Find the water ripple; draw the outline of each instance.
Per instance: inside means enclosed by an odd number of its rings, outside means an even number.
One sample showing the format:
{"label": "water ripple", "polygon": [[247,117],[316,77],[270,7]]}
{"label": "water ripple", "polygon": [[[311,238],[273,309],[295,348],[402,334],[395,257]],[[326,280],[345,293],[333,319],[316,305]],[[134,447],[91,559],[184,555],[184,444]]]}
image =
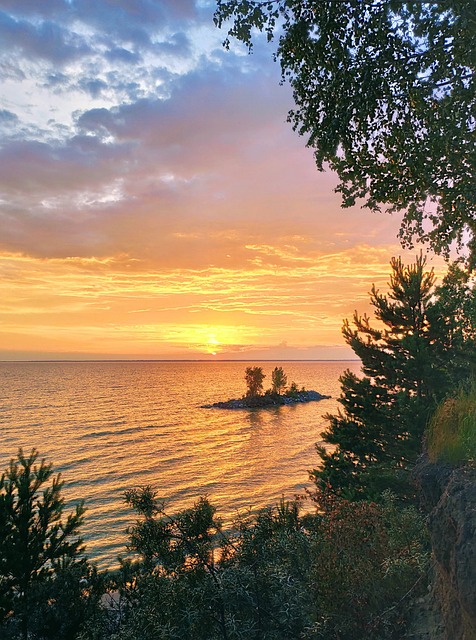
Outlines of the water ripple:
{"label": "water ripple", "polygon": [[[162,362],[77,362],[51,363],[0,363],[2,385],[0,403],[0,470],[6,467],[20,445],[27,451],[34,447],[63,474],[66,503],[69,509],[77,499],[86,499],[87,512],[84,532],[89,554],[102,566],[115,566],[118,553],[125,553],[126,529],[135,518],[124,502],[124,491],[151,483],[161,496],[170,498],[170,511],[186,508],[201,495],[208,494],[227,523],[241,510],[275,503],[283,495],[291,498],[309,485],[307,470],[318,464],[314,446],[325,423],[322,414],[337,411],[338,378],[345,368],[359,371],[358,363],[291,362],[282,364],[289,379],[334,398],[320,402],[256,411],[227,411],[202,409],[202,405],[243,395],[245,362],[184,363]],[[276,363],[261,363],[268,379]]]}

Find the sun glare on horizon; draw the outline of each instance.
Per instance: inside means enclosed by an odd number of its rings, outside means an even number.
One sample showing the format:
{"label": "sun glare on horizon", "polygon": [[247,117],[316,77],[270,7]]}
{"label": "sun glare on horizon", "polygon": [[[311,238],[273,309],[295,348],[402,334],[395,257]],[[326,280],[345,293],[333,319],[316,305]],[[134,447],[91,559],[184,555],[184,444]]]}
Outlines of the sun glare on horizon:
{"label": "sun glare on horizon", "polygon": [[210,334],[207,345],[207,352],[211,355],[215,356],[217,353],[217,349],[220,345],[220,341],[218,340],[217,339],[215,334]]}
{"label": "sun glare on horizon", "polygon": [[257,337],[244,327],[229,325],[219,326],[202,324],[204,325],[183,325],[175,328],[172,335],[165,336],[165,339],[174,343],[176,347],[186,349],[193,352],[197,355],[217,356],[224,352],[228,352],[238,346],[240,348],[246,345],[255,343]]}

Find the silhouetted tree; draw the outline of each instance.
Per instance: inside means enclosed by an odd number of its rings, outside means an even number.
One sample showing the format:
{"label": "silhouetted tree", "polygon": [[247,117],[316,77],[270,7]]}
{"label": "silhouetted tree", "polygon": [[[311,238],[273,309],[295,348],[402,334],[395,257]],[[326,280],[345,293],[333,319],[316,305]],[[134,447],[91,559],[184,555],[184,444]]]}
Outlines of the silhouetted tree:
{"label": "silhouetted tree", "polygon": [[266,376],[265,375],[261,367],[247,367],[245,371],[245,379],[247,386],[247,397],[254,397],[258,396],[262,393],[263,389],[263,381]]}
{"label": "silhouetted tree", "polygon": [[476,106],[476,3],[472,0],[453,2],[412,2],[401,0],[367,2],[351,0],[280,0],[265,2],[258,0],[218,0],[215,21],[220,27],[230,19],[232,24],[224,45],[229,46],[229,38],[237,38],[251,48],[255,30],[264,31],[270,41],[277,34],[276,58],[280,61],[283,77],[291,82],[296,107],[289,114],[289,120],[314,150],[317,168],[322,171],[327,165],[337,173],[344,206],[352,206],[360,198],[373,211],[385,204],[404,213],[401,235],[408,245],[414,236],[429,240],[433,248],[447,252],[453,241],[463,241],[469,231],[472,259],[476,260],[476,190],[473,185],[476,168],[476,129],[474,117]]}
{"label": "silhouetted tree", "polygon": [[[322,439],[332,448],[317,447],[323,466],[312,473],[320,488],[328,487],[352,497],[374,496],[387,487],[405,493],[408,489],[408,471],[413,465],[420,450],[422,435],[429,416],[443,397],[469,376],[474,366],[476,354],[476,299],[466,273],[455,268],[451,269],[440,287],[436,288],[433,270],[426,270],[426,260],[420,255],[414,264],[405,267],[400,259],[392,259],[392,271],[388,294],[383,295],[373,286],[371,300],[378,323],[374,328],[367,316],[360,317],[356,311],[352,322],[344,321],[343,337],[362,362],[363,378],[347,370],[340,379],[342,393],[339,401],[344,409],[336,415],[328,415],[329,425]],[[465,318],[460,326],[458,318]]]}
{"label": "silhouetted tree", "polygon": [[[81,593],[85,587],[79,587],[80,581],[90,572],[82,558],[83,542],[77,532],[83,521],[84,508],[82,502],[62,521],[64,502],[61,496],[62,482],[59,474],[53,477],[51,464],[37,463],[38,453],[34,448],[27,457],[20,448],[17,461],[12,460],[0,480],[0,619],[5,625],[5,634],[18,624],[21,637],[25,640],[35,636],[39,610],[43,612],[42,623],[46,622],[56,605],[53,595],[61,596],[57,587],[62,584],[62,594],[66,595],[66,584],[70,589],[72,576],[75,585],[68,604],[73,612],[72,601],[77,614],[81,607]],[[56,609],[56,619],[63,617],[63,627],[57,633],[50,630],[49,638],[69,638],[73,637],[72,628],[67,626],[67,607],[60,612]]]}
{"label": "silhouetted tree", "polygon": [[274,393],[281,394],[285,390],[287,383],[287,377],[282,367],[275,367],[272,373],[272,390]]}

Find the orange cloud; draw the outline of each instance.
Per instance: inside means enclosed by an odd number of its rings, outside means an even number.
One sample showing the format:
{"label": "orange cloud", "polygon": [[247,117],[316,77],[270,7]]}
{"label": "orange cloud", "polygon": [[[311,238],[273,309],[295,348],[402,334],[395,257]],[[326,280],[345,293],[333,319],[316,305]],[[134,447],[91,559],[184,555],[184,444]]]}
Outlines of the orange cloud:
{"label": "orange cloud", "polygon": [[89,258],[41,259],[12,254],[0,255],[1,298],[0,307],[1,336],[0,350],[33,352],[48,349],[61,352],[137,355],[144,357],[165,357],[172,353],[196,355],[214,353],[239,354],[246,350],[267,349],[284,342],[296,349],[307,349],[314,345],[328,346],[341,344],[340,329],[343,318],[350,316],[356,306],[361,311],[369,311],[368,293],[373,282],[384,289],[388,278],[389,250],[362,246],[332,254],[322,255],[306,254],[291,246],[252,245],[248,247],[249,259],[241,268],[212,267],[200,270],[184,269],[150,270],[139,261],[122,256],[101,259]]}

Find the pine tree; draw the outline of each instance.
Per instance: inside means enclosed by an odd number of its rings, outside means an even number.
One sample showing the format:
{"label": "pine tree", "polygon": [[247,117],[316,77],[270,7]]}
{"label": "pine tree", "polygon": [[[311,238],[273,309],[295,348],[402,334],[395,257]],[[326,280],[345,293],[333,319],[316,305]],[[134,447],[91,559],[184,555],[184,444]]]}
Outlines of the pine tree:
{"label": "pine tree", "polygon": [[473,368],[476,350],[475,298],[466,273],[453,266],[440,287],[436,288],[434,270],[426,270],[426,260],[421,254],[411,266],[404,266],[400,258],[391,261],[392,273],[387,294],[382,294],[373,286],[371,300],[378,326],[371,326],[370,317],[354,314],[353,322],[344,321],[343,337],[362,362],[362,378],[347,370],[341,378],[341,410],[335,415],[326,415],[329,425],[323,436],[323,441],[332,447],[318,445],[317,449],[323,466],[312,473],[319,487],[341,492],[351,498],[374,497],[387,487],[404,494],[409,493],[408,474],[420,450],[423,432],[428,419],[437,404],[449,391],[468,378]]}
{"label": "pine tree", "polygon": [[43,460],[37,465],[38,452],[34,450],[26,457],[20,448],[17,461],[11,460],[9,467],[0,479],[0,623],[7,621],[9,625],[19,620],[21,638],[25,640],[30,636],[31,621],[37,609],[50,599],[44,587],[50,578],[84,567],[84,560],[79,556],[83,550],[82,540],[78,535],[78,530],[83,520],[84,508],[81,502],[63,523],[62,518],[64,503],[61,493],[63,484],[59,474],[52,478],[52,466]]}

